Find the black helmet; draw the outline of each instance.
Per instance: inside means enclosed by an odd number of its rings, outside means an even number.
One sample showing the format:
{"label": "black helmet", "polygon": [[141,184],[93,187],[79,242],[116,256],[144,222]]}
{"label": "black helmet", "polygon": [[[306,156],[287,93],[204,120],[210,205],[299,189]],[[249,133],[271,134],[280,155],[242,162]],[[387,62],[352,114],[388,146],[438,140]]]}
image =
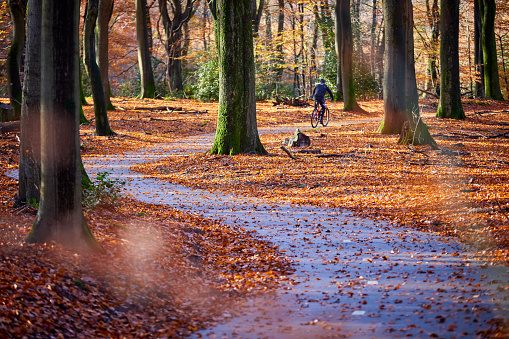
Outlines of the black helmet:
{"label": "black helmet", "polygon": [[325,79],[321,79],[320,82],[320,83],[325,84],[326,82],[326,80]]}

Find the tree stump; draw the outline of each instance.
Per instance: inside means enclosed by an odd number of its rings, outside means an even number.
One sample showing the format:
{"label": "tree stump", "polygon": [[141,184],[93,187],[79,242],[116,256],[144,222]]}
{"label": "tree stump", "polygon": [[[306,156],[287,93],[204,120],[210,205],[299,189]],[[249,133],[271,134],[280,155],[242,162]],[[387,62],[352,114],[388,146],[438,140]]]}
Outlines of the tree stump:
{"label": "tree stump", "polygon": [[293,138],[288,138],[283,141],[283,145],[285,145],[291,147],[295,147],[310,146],[310,138],[306,135],[302,133],[299,129],[297,129],[294,134]]}

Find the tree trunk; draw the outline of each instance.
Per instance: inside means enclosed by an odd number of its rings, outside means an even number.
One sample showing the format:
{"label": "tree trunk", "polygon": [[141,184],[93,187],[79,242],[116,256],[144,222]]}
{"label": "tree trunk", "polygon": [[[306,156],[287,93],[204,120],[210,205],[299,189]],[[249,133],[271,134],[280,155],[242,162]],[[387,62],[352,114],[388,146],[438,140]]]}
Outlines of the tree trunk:
{"label": "tree trunk", "polygon": [[339,6],[339,22],[341,42],[340,46],[342,79],[343,91],[344,111],[352,111],[363,112],[356,100],[355,93],[355,89],[353,71],[353,42],[352,27],[350,13],[350,0],[337,0],[337,6]]}
{"label": "tree trunk", "polygon": [[165,33],[165,40],[164,44],[167,55],[167,64],[166,77],[170,92],[183,90],[181,63],[180,59],[182,50],[181,42],[182,34],[182,25],[189,20],[194,13],[193,8],[194,0],[187,0],[184,10],[182,8],[181,0],[171,0],[173,16],[172,19],[168,12],[167,0],[159,0],[159,8]]}
{"label": "tree trunk", "polygon": [[405,73],[405,106],[407,113],[410,113],[413,118],[418,117],[420,113],[419,110],[418,94],[416,80],[414,53],[414,38],[413,31],[414,27],[413,12],[413,8],[411,0],[404,1],[404,3],[405,46],[406,46],[405,64],[406,68]]}
{"label": "tree trunk", "polygon": [[151,61],[151,51],[149,47],[148,25],[147,21],[148,15],[147,0],[135,0],[136,14],[136,27],[137,35],[138,59],[141,81],[141,90],[139,98],[155,98],[156,94],[155,80],[154,78]]}
{"label": "tree trunk", "polygon": [[97,64],[98,64],[101,76],[101,81],[104,92],[105,101],[107,110],[114,110],[115,108],[111,102],[110,96],[109,69],[108,71],[109,61],[108,53],[109,45],[109,22],[110,22],[113,10],[114,0],[99,0],[99,5],[97,23]]}
{"label": "tree trunk", "polygon": [[253,44],[251,17],[251,0],[239,0],[234,3],[230,0],[218,0],[211,3],[215,17],[217,44],[219,57],[220,83],[218,118],[215,140],[211,150],[211,154],[225,154],[234,155],[240,153],[252,153],[263,154],[267,153],[260,141],[258,133],[256,117],[255,84]]}
{"label": "tree trunk", "polygon": [[498,35],[501,53],[502,67],[503,76],[506,87],[506,92],[509,91],[509,81],[507,76],[507,72],[505,58],[505,54],[504,47],[502,39],[502,36]]}
{"label": "tree trunk", "polygon": [[350,29],[352,32],[352,49],[357,61],[360,63],[364,63],[365,59],[365,55],[364,55],[362,47],[361,34],[361,23],[360,19],[361,11],[361,0],[353,0],[353,7],[350,11],[350,0],[348,0],[349,4],[348,9],[350,20]]}
{"label": "tree trunk", "polygon": [[405,46],[404,3],[405,0],[386,0],[383,2],[385,29],[384,79],[383,85],[384,101],[384,119],[379,129],[382,134],[399,134],[401,130],[403,123],[409,119],[406,113],[405,96],[405,86],[401,85],[405,83],[405,60],[406,50]]}
{"label": "tree trunk", "polygon": [[110,129],[108,118],[103,85],[100,70],[96,62],[95,47],[94,41],[95,39],[94,29],[95,29],[98,12],[98,0],[89,0],[87,11],[84,23],[83,44],[84,63],[86,71],[90,80],[94,105],[96,124],[95,133],[100,136],[114,135],[115,133]]}
{"label": "tree trunk", "polygon": [[489,99],[500,100],[504,100],[500,87],[499,78],[496,43],[494,29],[495,25],[496,7],[495,0],[479,0],[481,5],[480,9],[482,20],[482,44],[484,67],[485,93],[485,97]]}
{"label": "tree trunk", "polygon": [[440,30],[440,13],[438,4],[438,0],[433,0],[433,3],[430,8],[429,0],[426,1],[428,24],[431,31],[431,45],[429,49],[428,56],[428,70],[430,78],[430,85],[427,89],[433,93],[439,96],[440,87],[438,79],[437,62],[437,58],[439,46]]}
{"label": "tree trunk", "polygon": [[343,100],[344,96],[343,91],[342,68],[342,30],[340,20],[341,13],[340,8],[341,0],[336,0],[335,11],[334,9],[335,33],[335,46],[337,62],[336,64],[337,70],[336,68],[337,73],[336,86],[336,100]]}
{"label": "tree trunk", "polygon": [[482,41],[481,35],[482,31],[482,22],[479,5],[479,0],[474,0],[474,59],[476,78],[475,82],[474,93],[476,98],[484,98],[484,68],[483,64]]}
{"label": "tree trunk", "polygon": [[41,22],[42,0],[30,0],[27,13],[27,34],[26,49],[21,116],[20,150],[19,161],[19,182],[17,203],[22,204],[33,201],[39,204],[40,198],[40,151],[41,143],[40,130],[41,126],[40,119],[41,79]]}
{"label": "tree trunk", "polygon": [[251,0],[251,7],[252,19],[251,17],[253,28],[253,33],[254,37],[258,37],[259,27],[263,11],[264,5],[265,0]]}
{"label": "tree trunk", "polygon": [[284,69],[283,39],[284,21],[285,16],[284,14],[285,0],[278,0],[278,25],[277,34],[276,57],[276,61],[277,65],[276,70],[276,78],[277,82],[281,82]]}
{"label": "tree trunk", "polygon": [[170,40],[168,44],[170,49],[167,56],[167,76],[169,87],[170,92],[183,91],[182,62],[181,58],[182,56],[182,30],[173,33]]}
{"label": "tree trunk", "polygon": [[13,37],[11,46],[8,52],[6,61],[8,88],[10,99],[10,104],[14,109],[14,116],[7,117],[3,117],[3,121],[10,121],[19,118],[21,115],[22,87],[20,77],[20,63],[24,45],[25,37],[25,23],[26,1],[22,0],[10,0],[8,1],[13,27]]}
{"label": "tree trunk", "polygon": [[273,41],[272,26],[272,16],[271,12],[269,8],[269,4],[267,1],[265,4],[265,35],[266,41]]}
{"label": "tree trunk", "polygon": [[300,95],[306,96],[307,93],[312,94],[307,89],[308,84],[306,80],[306,71],[308,68],[308,57],[307,52],[306,39],[304,31],[304,22],[305,10],[304,3],[300,2],[297,2],[298,10],[298,29],[300,37],[300,51],[299,53],[300,57],[299,64],[300,72],[299,72],[302,79],[301,83],[302,87],[300,91]]}
{"label": "tree trunk", "polygon": [[440,55],[440,99],[436,117],[443,118],[464,119],[465,115],[461,101],[459,70],[459,54],[458,50],[459,28],[459,0],[441,0],[441,13],[440,22],[441,32]]}
{"label": "tree trunk", "polygon": [[78,114],[79,90],[78,76],[79,34],[78,36],[80,2],[76,0],[63,2],[54,0],[44,0],[42,11],[41,77],[41,94],[41,199],[38,212],[30,233],[27,238],[27,242],[38,243],[55,241],[73,249],[101,250],[85,221],[82,210],[80,156]]}
{"label": "tree trunk", "polygon": [[379,128],[380,132],[384,134],[401,134],[398,143],[415,145],[428,144],[437,149],[436,143],[432,138],[426,125],[422,122],[418,106],[418,96],[415,76],[413,34],[413,9],[411,0],[385,0],[383,4],[384,11],[385,31],[384,94],[384,120]]}
{"label": "tree trunk", "polygon": [[84,92],[83,81],[83,75],[80,66],[79,71],[80,91],[80,99],[82,106],[84,106],[88,105]]}
{"label": "tree trunk", "polygon": [[315,82],[318,78],[318,66],[316,53],[318,46],[319,22],[318,7],[316,4],[314,8],[315,15],[315,19],[312,36],[311,40],[310,53],[309,79],[310,89],[315,85]]}
{"label": "tree trunk", "polygon": [[378,77],[378,84],[381,85],[382,89],[380,92],[379,97],[381,99],[383,99],[383,86],[384,70],[384,66],[385,44],[385,23],[383,19],[381,25],[382,26],[381,33],[381,39],[378,40],[377,45],[377,50],[376,61]]}
{"label": "tree trunk", "polygon": [[372,0],[372,19],[370,33],[370,68],[372,77],[375,78],[376,76],[376,28],[378,24],[377,19],[377,0]]}

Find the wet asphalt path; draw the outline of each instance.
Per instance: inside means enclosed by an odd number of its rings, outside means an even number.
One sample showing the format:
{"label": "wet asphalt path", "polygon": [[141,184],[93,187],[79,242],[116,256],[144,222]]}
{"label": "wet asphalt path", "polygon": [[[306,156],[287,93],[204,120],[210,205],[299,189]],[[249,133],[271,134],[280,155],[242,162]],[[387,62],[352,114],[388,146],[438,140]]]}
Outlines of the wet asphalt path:
{"label": "wet asphalt path", "polygon": [[[130,166],[159,159],[169,152],[178,153],[202,152],[211,146],[212,135],[194,137],[172,144],[111,157],[107,160],[90,158],[84,159],[86,169],[91,174],[108,170],[112,178],[128,179],[127,191],[137,199],[146,202],[159,203],[221,221],[229,225],[240,226],[275,244],[294,264],[296,271],[290,282],[273,293],[247,300],[242,308],[223,314],[226,321],[194,334],[196,338],[332,338],[338,337],[363,338],[467,338],[486,337],[498,317],[509,318],[509,276],[507,267],[499,267],[475,260],[469,249],[454,240],[356,217],[346,211],[326,209],[309,206],[296,206],[194,190],[142,176],[129,170]],[[287,130],[293,132],[294,126]]]}

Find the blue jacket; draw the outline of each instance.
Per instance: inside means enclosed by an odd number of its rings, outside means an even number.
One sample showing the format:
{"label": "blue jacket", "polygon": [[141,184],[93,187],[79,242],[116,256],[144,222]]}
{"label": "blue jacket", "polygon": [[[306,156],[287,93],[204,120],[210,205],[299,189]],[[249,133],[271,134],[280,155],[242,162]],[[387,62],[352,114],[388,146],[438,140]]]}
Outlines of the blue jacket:
{"label": "blue jacket", "polygon": [[313,91],[313,98],[315,101],[320,100],[324,100],[325,96],[325,94],[328,92],[330,95],[332,101],[333,99],[333,95],[330,89],[327,85],[319,83],[319,84],[316,85]]}

